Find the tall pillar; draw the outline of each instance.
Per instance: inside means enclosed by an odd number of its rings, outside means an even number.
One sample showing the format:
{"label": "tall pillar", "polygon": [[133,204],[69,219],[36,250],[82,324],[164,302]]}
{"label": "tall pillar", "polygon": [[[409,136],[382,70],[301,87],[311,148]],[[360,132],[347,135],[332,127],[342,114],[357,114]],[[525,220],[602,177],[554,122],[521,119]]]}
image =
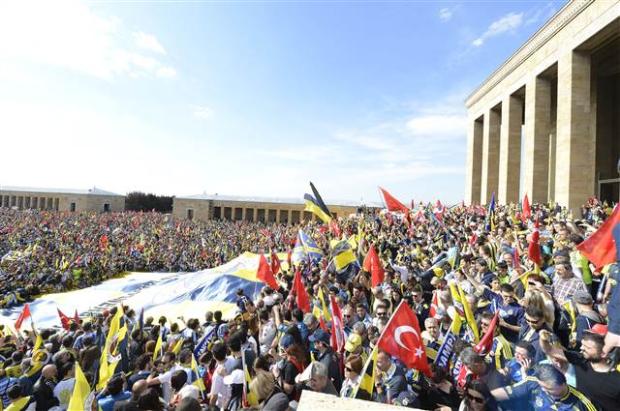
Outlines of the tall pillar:
{"label": "tall pillar", "polygon": [[519,201],[520,166],[521,148],[521,128],[523,112],[523,102],[521,98],[517,96],[512,95],[506,97],[502,102],[500,142],[499,167],[498,201],[500,204],[515,203]]}
{"label": "tall pillar", "polygon": [[499,176],[499,150],[500,128],[500,114],[497,110],[489,109],[485,114],[484,118],[483,133],[482,156],[481,187],[481,195],[480,200],[481,204],[486,204],[491,201],[492,193],[497,193]]}
{"label": "tall pillar", "polygon": [[466,187],[465,200],[468,204],[478,203],[480,199],[482,160],[483,121],[480,118],[475,120],[470,120],[468,128],[467,153]]}
{"label": "tall pillar", "polygon": [[594,195],[596,191],[595,184],[596,138],[592,121],[590,90],[591,81],[590,70],[590,55],[576,51],[572,51],[560,57],[558,64],[558,92],[557,117],[555,200],[561,205],[566,206],[575,214],[590,196]]}
{"label": "tall pillar", "polygon": [[524,190],[531,202],[543,203],[548,201],[549,152],[549,137],[551,130],[551,84],[549,80],[539,77],[534,77],[526,86],[525,121],[525,157]]}

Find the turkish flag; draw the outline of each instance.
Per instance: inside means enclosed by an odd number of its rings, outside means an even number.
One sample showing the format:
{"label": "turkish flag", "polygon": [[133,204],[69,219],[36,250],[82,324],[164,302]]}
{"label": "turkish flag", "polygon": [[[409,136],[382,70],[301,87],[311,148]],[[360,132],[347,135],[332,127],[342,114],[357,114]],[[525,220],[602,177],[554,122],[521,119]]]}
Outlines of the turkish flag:
{"label": "turkish flag", "polygon": [[429,317],[434,317],[439,307],[439,301],[438,297],[439,291],[435,289],[432,293],[431,305],[430,306],[429,313]]}
{"label": "turkish flag", "polygon": [[15,329],[19,331],[22,325],[23,321],[32,316],[30,310],[29,305],[30,304],[26,303],[22,311],[16,321],[14,325],[15,325]]}
{"label": "turkish flag", "polygon": [[532,232],[528,248],[528,258],[540,267],[541,267],[542,263],[542,258],[540,250],[539,240],[540,236],[538,229],[536,229]]}
{"label": "turkish flag", "polygon": [[479,354],[484,355],[488,354],[491,350],[493,344],[494,334],[497,324],[499,316],[499,311],[496,312],[490,324],[489,328],[485,334],[480,340],[477,345],[472,349]]}
{"label": "turkish flag", "polygon": [[280,261],[277,255],[274,251],[271,251],[271,257],[270,255],[271,263],[271,269],[273,274],[277,274],[280,271],[281,267]]}
{"label": "turkish flag", "polygon": [[377,344],[380,349],[397,358],[408,368],[417,369],[429,377],[431,373],[428,363],[424,344],[422,340],[418,320],[416,315],[411,309],[406,302],[402,301],[393,314],[385,328]]}
{"label": "turkish flag", "polygon": [[58,307],[57,310],[60,320],[61,324],[63,329],[68,330],[70,329],[70,318],[63,313]]}
{"label": "turkish flag", "polygon": [[331,345],[335,352],[342,352],[344,348],[345,342],[345,338],[344,329],[341,310],[334,296],[330,296],[331,310],[332,318],[332,322]]}
{"label": "turkish flag", "polygon": [[525,194],[523,199],[522,206],[522,221],[524,221],[524,222],[531,217],[531,209],[529,201],[527,194]]}
{"label": "turkish flag", "polygon": [[259,263],[256,275],[257,279],[258,279],[269,286],[275,290],[279,288],[274,276],[271,270],[271,268],[264,255],[262,253],[259,259]]}
{"label": "turkish flag", "polygon": [[310,305],[309,297],[301,279],[301,271],[297,270],[294,278],[292,290],[295,293],[297,305],[300,310],[305,313],[311,312]]}
{"label": "turkish flag", "polygon": [[578,250],[599,269],[604,266],[615,262],[618,257],[616,247],[620,247],[616,242],[613,235],[614,229],[620,222],[620,206],[617,204],[613,212],[599,228],[599,229],[584,241],[577,246]]}
{"label": "turkish flag", "polygon": [[384,281],[385,273],[378,255],[375,249],[374,245],[371,245],[369,250],[363,262],[363,269],[371,274],[371,281],[372,287],[375,287]]}
{"label": "turkish flag", "polygon": [[390,211],[396,211],[406,213],[410,210],[406,206],[384,189],[380,187],[379,188],[384,198],[384,201],[389,212]]}

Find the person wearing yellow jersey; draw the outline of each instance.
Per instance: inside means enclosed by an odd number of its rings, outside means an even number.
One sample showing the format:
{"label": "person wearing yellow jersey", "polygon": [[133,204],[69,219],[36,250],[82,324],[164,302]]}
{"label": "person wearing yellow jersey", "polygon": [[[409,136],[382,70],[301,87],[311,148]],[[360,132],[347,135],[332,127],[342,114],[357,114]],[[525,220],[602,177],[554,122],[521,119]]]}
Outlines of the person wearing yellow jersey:
{"label": "person wearing yellow jersey", "polygon": [[21,386],[17,384],[8,389],[7,394],[11,403],[5,409],[5,411],[36,411],[36,402],[33,397],[24,395]]}
{"label": "person wearing yellow jersey", "polygon": [[[492,366],[499,370],[504,368],[508,360],[513,359],[513,354],[511,346],[507,339],[500,333],[500,327],[495,327],[493,341],[491,349],[486,356],[486,360],[491,363]],[[484,335],[488,331],[494,316],[492,312],[484,311],[480,317],[480,325],[481,335]]]}

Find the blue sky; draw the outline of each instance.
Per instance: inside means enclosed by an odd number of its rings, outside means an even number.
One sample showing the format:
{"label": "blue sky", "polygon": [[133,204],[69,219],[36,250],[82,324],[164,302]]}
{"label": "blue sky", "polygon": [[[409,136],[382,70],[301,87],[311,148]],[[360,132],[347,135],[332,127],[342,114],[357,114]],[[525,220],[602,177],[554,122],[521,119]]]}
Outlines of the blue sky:
{"label": "blue sky", "polygon": [[402,199],[460,201],[464,193],[466,141],[465,97],[563,5],[563,1],[498,2],[339,1],[205,2],[38,2],[10,1],[0,4],[0,134],[2,142],[0,185],[84,188],[95,186],[122,193],[134,190],[181,195],[202,193],[302,197],[311,179],[328,199],[379,201],[377,186],[383,186]]}

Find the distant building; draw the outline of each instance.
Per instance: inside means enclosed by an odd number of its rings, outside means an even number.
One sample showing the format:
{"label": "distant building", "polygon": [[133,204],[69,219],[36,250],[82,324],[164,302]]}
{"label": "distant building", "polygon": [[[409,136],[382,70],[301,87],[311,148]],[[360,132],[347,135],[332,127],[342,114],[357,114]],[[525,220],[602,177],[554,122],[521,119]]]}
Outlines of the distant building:
{"label": "distant building", "polygon": [[[207,220],[223,220],[257,222],[297,223],[303,220],[308,221],[316,218],[311,212],[304,211],[305,205],[303,199],[231,196],[214,194],[214,195],[203,194],[184,197],[175,197],[173,201],[173,216],[180,218]],[[363,204],[351,202],[337,202],[331,203],[326,201],[329,209],[334,216],[347,216],[352,213],[356,213]],[[369,207],[379,207],[379,204],[368,204]]]}
{"label": "distant building", "polygon": [[19,187],[0,186],[0,206],[8,208],[48,210],[57,211],[70,211],[74,212],[87,211],[109,212],[114,211],[124,211],[125,205],[125,196],[96,188],[84,190],[76,189],[62,189]]}
{"label": "distant building", "polygon": [[589,197],[596,196],[604,200],[618,201],[620,194],[620,178],[617,167],[620,154],[620,0],[574,0],[569,2],[498,68],[467,98],[468,120],[468,144],[466,186],[466,203],[488,204],[494,192],[499,204],[518,202],[526,192],[532,202],[556,202],[576,213]]}

